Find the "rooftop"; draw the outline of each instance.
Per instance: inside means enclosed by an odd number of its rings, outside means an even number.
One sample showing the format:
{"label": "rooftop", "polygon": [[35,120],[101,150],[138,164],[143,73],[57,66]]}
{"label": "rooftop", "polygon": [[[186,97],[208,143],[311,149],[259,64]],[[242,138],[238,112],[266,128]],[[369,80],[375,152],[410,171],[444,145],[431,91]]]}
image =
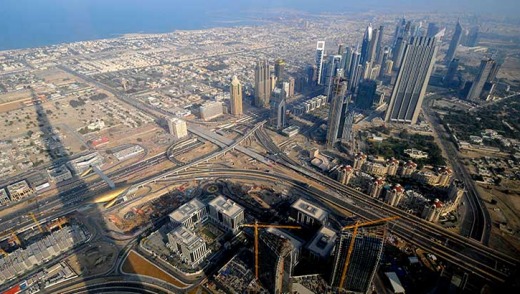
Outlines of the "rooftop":
{"label": "rooftop", "polygon": [[311,216],[316,219],[321,220],[323,221],[327,216],[327,212],[323,209],[301,198],[294,202],[291,207]]}
{"label": "rooftop", "polygon": [[321,257],[325,257],[329,255],[334,246],[337,236],[335,232],[331,229],[325,226],[323,226],[316,234],[312,240],[307,247],[311,251],[321,256]]}
{"label": "rooftop", "polygon": [[200,245],[200,244],[204,242],[199,236],[195,235],[196,234],[183,226],[179,226],[172,230],[169,234],[173,235],[177,242],[182,243],[187,247],[191,249],[196,247]]}
{"label": "rooftop", "polygon": [[243,212],[244,209],[233,201],[224,197],[220,195],[211,201],[210,201],[208,205],[213,207],[218,211],[219,211],[228,216],[233,218],[240,213]]}
{"label": "rooftop", "polygon": [[170,219],[180,223],[184,222],[187,219],[194,213],[197,211],[205,208],[205,204],[198,200],[198,199],[194,199],[184,204],[174,211],[169,215]]}

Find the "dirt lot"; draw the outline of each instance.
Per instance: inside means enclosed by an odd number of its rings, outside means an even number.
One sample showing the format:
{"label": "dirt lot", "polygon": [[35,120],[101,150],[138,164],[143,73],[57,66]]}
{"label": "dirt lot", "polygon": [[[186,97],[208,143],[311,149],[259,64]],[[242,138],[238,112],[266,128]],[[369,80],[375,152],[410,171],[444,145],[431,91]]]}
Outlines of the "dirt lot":
{"label": "dirt lot", "polygon": [[[478,185],[478,191],[485,203],[486,207],[489,211],[492,223],[492,232],[490,240],[490,247],[507,253],[511,255],[520,258],[520,188],[517,182],[512,182],[504,181],[499,188],[491,185]],[[497,200],[496,204],[490,204],[491,199]],[[502,223],[502,229],[499,227]]]}
{"label": "dirt lot", "polygon": [[125,260],[122,268],[123,272],[148,276],[159,279],[179,287],[183,288],[187,286],[187,285],[181,282],[172,276],[156,266],[146,259],[134,251],[131,251]]}
{"label": "dirt lot", "polygon": [[67,264],[79,275],[86,276],[102,274],[110,270],[117,256],[117,248],[110,244],[103,242],[99,242],[93,244],[86,249],[79,253],[70,257],[66,260]]}

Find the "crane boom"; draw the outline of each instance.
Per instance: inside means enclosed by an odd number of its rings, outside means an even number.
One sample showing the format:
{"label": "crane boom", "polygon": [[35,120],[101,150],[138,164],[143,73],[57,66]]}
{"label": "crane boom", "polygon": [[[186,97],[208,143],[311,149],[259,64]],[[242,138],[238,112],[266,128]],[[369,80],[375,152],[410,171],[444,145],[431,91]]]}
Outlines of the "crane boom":
{"label": "crane boom", "polygon": [[259,261],[258,246],[259,228],[275,228],[296,229],[301,229],[301,227],[299,226],[288,225],[260,224],[257,222],[253,223],[255,224],[242,224],[241,227],[247,227],[254,228],[254,235],[255,263],[255,276],[257,281],[259,277]]}
{"label": "crane boom", "polygon": [[40,232],[41,233],[45,232],[44,231],[40,224],[36,218],[33,212],[29,212],[29,214],[34,222],[37,226]]}
{"label": "crane boom", "polygon": [[399,218],[399,216],[394,216],[390,217],[374,220],[369,221],[361,223],[356,223],[356,224],[343,227],[342,230],[345,230],[355,228],[356,226],[360,227],[373,225],[377,224],[394,220]]}

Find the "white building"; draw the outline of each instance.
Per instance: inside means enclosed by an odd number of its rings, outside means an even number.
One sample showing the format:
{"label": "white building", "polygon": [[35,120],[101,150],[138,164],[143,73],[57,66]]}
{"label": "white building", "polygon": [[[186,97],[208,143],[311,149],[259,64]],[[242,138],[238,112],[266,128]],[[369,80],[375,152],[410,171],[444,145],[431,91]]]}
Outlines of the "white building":
{"label": "white building", "polygon": [[337,236],[335,231],[323,225],[311,241],[307,246],[311,256],[312,257],[318,260],[327,260],[331,253],[333,249],[336,242]]}
{"label": "white building", "polygon": [[234,232],[238,230],[240,224],[242,224],[244,220],[244,209],[233,201],[222,196],[219,196],[209,202],[209,212],[211,220],[215,222],[218,226],[222,227],[227,230],[230,230]]}
{"label": "white building", "polygon": [[321,208],[301,198],[300,198],[291,205],[291,210],[290,215],[294,220],[300,224],[308,226],[317,226],[319,227],[326,224],[328,219],[328,212]]}
{"label": "white building", "polygon": [[199,109],[200,113],[200,118],[206,121],[210,120],[219,116],[223,114],[223,107],[221,102],[207,102],[203,104],[202,104]]}
{"label": "white building", "polygon": [[172,134],[176,140],[178,140],[187,136],[188,135],[187,126],[186,122],[185,121],[178,118],[171,118],[168,122],[168,123],[170,134]]}
{"label": "white building", "polygon": [[168,240],[168,247],[174,252],[179,255],[182,260],[193,267],[194,267],[202,262],[204,258],[210,254],[210,250],[207,249],[204,240],[188,229],[183,226],[178,226],[167,234]]}
{"label": "white building", "polygon": [[91,167],[103,165],[103,159],[99,154],[98,152],[94,152],[77,158],[68,162],[67,163],[68,167],[76,174],[80,175],[85,171]]}
{"label": "white building", "polygon": [[169,215],[171,221],[176,224],[181,224],[188,228],[192,228],[199,223],[205,221],[208,217],[207,211],[206,209],[206,205],[197,199],[194,199],[184,204],[171,213]]}
{"label": "white building", "polygon": [[16,201],[27,197],[31,195],[33,192],[26,180],[22,180],[22,181],[17,182],[7,186],[7,190],[12,201]]}
{"label": "white building", "polygon": [[49,168],[47,171],[51,179],[56,183],[67,180],[72,178],[72,174],[68,168],[64,164],[53,168]]}

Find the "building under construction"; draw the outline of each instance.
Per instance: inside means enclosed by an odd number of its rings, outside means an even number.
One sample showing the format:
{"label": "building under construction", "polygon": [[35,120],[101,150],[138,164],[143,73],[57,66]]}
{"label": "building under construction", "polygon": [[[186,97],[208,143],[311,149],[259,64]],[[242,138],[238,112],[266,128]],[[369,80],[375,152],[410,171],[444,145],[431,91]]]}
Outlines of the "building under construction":
{"label": "building under construction", "polygon": [[360,228],[356,235],[353,249],[351,253],[350,261],[347,266],[346,277],[342,279],[344,269],[353,233],[349,231],[342,231],[336,241],[336,245],[330,283],[332,287],[345,289],[349,292],[360,293],[367,293],[378,266],[382,254],[386,229],[386,225],[380,225]]}
{"label": "building under construction", "polygon": [[261,284],[271,293],[291,293],[291,278],[293,269],[293,265],[297,263],[292,260],[295,255],[293,254],[296,249],[291,241],[291,240],[279,236],[269,232],[263,232],[260,234],[259,251],[259,266],[261,270],[259,277]]}

